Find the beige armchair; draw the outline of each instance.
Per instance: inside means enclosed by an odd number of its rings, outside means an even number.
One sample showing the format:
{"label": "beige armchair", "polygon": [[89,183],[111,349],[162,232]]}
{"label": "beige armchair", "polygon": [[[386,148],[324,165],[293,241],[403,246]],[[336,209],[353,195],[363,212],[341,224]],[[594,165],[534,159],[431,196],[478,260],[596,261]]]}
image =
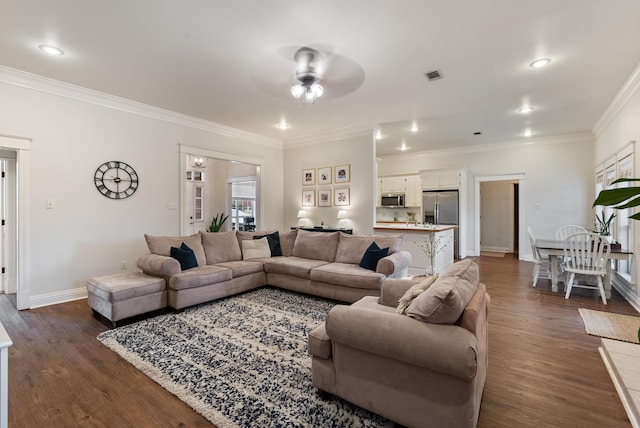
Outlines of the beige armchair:
{"label": "beige armchair", "polygon": [[395,309],[399,299],[409,287],[418,282],[413,280],[386,279],[384,283],[381,297],[366,297],[350,306],[335,306],[322,324],[309,333],[309,351],[312,355],[313,385],[319,389],[335,395],[407,427],[476,427],[487,369],[487,317],[489,298],[484,284],[479,284],[456,324],[430,324],[396,313]]}

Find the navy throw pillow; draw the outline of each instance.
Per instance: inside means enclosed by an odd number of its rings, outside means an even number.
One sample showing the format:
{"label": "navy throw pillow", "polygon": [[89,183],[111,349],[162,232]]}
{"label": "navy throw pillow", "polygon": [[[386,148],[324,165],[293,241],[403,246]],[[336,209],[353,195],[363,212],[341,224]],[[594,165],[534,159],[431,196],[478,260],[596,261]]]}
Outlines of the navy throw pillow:
{"label": "navy throw pillow", "polygon": [[254,236],[253,239],[260,239],[266,237],[269,245],[272,257],[277,256],[283,256],[282,252],[281,247],[279,236],[279,231],[272,232],[274,233],[264,235]]}
{"label": "navy throw pillow", "polygon": [[194,251],[188,246],[184,243],[182,243],[180,248],[172,247],[170,249],[170,253],[171,257],[179,261],[182,270],[187,270],[198,266],[197,260]]}
{"label": "navy throw pillow", "polygon": [[389,249],[388,247],[381,249],[374,241],[367,249],[364,254],[360,262],[359,266],[369,270],[376,271],[378,261],[388,255]]}

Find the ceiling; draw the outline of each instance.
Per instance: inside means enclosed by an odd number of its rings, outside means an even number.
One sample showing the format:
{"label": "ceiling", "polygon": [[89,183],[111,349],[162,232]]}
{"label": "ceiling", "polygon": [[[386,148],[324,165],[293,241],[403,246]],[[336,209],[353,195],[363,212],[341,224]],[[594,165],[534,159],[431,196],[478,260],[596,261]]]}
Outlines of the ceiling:
{"label": "ceiling", "polygon": [[[199,0],[83,0],[0,0],[0,64],[280,140],[287,146],[368,132],[380,126],[382,138],[377,142],[378,156],[398,154],[403,140],[409,152],[498,143],[515,143],[524,139],[523,132],[530,128],[533,140],[589,132],[640,61],[640,0],[407,0],[243,1]],[[292,56],[302,45],[316,48],[329,58],[324,81],[325,93],[314,105],[304,105],[288,93],[297,67]],[[39,51],[38,44],[56,45],[66,53],[56,58]],[[528,64],[540,57],[552,58],[549,66],[535,70]],[[438,69],[443,78],[428,82],[423,73]],[[525,116],[516,109],[529,103],[536,109]],[[276,126],[283,120],[290,125],[285,131]],[[415,121],[418,132],[407,131]]]}

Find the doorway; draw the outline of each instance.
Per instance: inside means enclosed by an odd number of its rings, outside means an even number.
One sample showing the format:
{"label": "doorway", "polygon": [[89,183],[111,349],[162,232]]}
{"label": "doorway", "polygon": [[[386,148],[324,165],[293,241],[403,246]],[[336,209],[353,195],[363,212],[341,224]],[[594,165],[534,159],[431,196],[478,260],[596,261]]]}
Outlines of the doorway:
{"label": "doorway", "polygon": [[30,149],[31,139],[18,136],[0,135],[0,155],[4,176],[0,190],[2,220],[0,222],[1,231],[0,246],[0,258],[2,262],[2,291],[15,296],[12,300],[18,310],[29,309],[30,303],[29,268],[30,264],[28,243],[29,229],[29,202]]}
{"label": "doorway", "polygon": [[524,174],[512,174],[514,175],[475,177],[475,254],[480,255],[481,250],[501,254],[511,253],[520,258],[522,255],[518,248],[523,235],[522,224],[523,226]]}
{"label": "doorway", "polygon": [[206,231],[211,224],[213,216],[219,219],[227,217],[220,230],[247,230],[247,224],[254,228],[261,222],[262,212],[260,201],[261,175],[262,160],[241,157],[180,145],[181,173],[182,178],[180,213],[182,235],[188,235],[202,231]]}

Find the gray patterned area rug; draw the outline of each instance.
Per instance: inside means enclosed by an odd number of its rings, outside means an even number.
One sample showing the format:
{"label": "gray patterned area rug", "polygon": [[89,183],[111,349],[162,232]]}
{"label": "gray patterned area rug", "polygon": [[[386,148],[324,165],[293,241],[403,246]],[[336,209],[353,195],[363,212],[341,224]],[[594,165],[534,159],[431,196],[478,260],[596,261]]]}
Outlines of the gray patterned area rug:
{"label": "gray patterned area rug", "polygon": [[317,394],[311,382],[311,358],[307,352],[307,333],[322,322],[336,302],[269,287],[186,309],[182,313],[164,315],[101,333],[97,339],[220,428],[239,427],[392,427],[393,423],[336,397],[323,400]]}

